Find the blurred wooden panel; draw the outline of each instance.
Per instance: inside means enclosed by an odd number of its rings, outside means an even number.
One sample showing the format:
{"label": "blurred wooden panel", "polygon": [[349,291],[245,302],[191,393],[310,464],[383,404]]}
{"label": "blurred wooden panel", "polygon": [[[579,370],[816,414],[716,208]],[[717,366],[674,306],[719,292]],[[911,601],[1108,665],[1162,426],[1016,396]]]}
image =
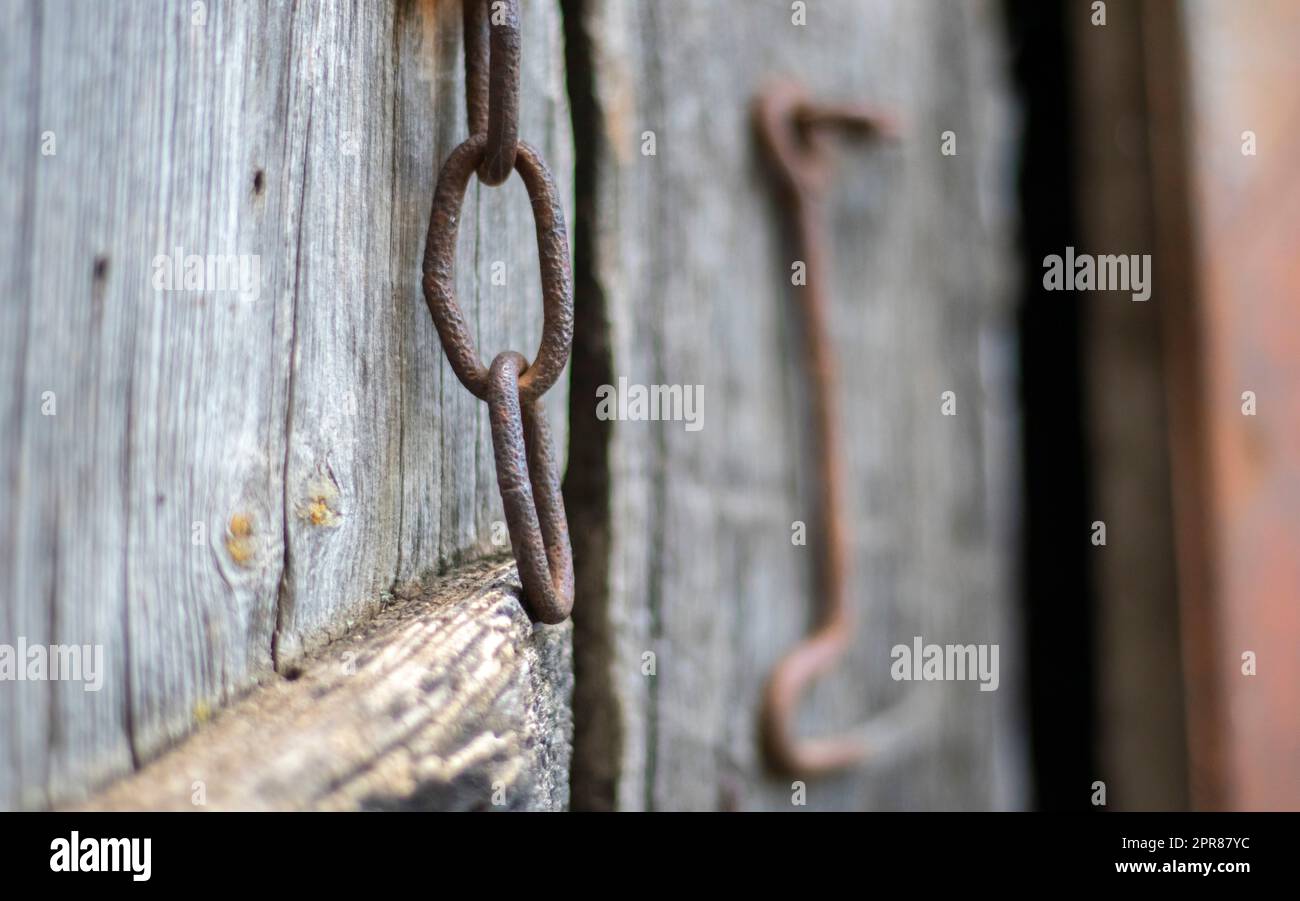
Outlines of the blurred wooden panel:
{"label": "blurred wooden panel", "polygon": [[[1081,106],[1080,184],[1085,233],[1101,248],[1154,254],[1151,306],[1097,299],[1090,318],[1091,422],[1099,515],[1121,518],[1097,564],[1102,644],[1101,746],[1116,807],[1179,806],[1179,782],[1186,779],[1187,803],[1206,809],[1300,809],[1300,419],[1300,313],[1294,304],[1300,280],[1300,185],[1294,175],[1294,125],[1300,118],[1299,8],[1284,2],[1239,4],[1210,0],[1146,0],[1139,4],[1109,4],[1106,25],[1093,24],[1090,3],[1072,4],[1079,57],[1075,62]],[[1186,735],[1182,749],[1171,747],[1184,719]],[[1256,675],[1243,673],[1246,654],[1254,655]],[[1183,712],[1172,679],[1181,673]],[[1245,392],[1253,392],[1254,415],[1247,415]],[[1177,583],[1168,581],[1171,553]]]}
{"label": "blurred wooden panel", "polygon": [[[806,24],[797,23],[786,0],[712,2],[591,0],[571,4],[570,48],[587,42],[590,91],[577,144],[591,150],[581,208],[587,210],[589,269],[578,276],[580,333],[571,424],[584,468],[569,475],[581,588],[577,620],[574,806],[673,809],[792,809],[791,781],[766,774],[757,749],[759,692],[774,662],[807,630],[814,608],[811,547],[791,543],[791,522],[810,519],[813,481],[805,383],[790,295],[790,259],[749,120],[753,97],[772,78],[796,78],[818,97],[885,106],[903,123],[898,144],[848,143],[840,147],[829,229],[834,238],[830,320],[840,367],[856,636],[841,666],[812,689],[802,711],[800,733],[825,736],[904,705],[874,759],[861,768],[808,783],[807,804],[814,809],[983,808],[1024,804],[1016,706],[1021,666],[1010,573],[1015,547],[1004,512],[1016,460],[1006,441],[1013,389],[1009,379],[1010,124],[998,3],[834,0],[807,4]],[[985,693],[969,682],[906,683],[890,680],[890,648],[920,635],[935,642],[999,643],[1001,687]],[[632,383],[703,385],[703,429],[688,432],[680,422],[595,422],[596,386],[622,377]],[[941,393],[958,395],[957,416],[941,415]],[[957,155],[940,153],[945,130],[956,134]],[[644,152],[647,131],[656,135],[656,154]]]}
{"label": "blurred wooden panel", "polygon": [[[1097,778],[1106,782],[1108,810],[1183,810],[1188,804],[1185,718],[1170,478],[1168,422],[1162,344],[1163,308],[1186,303],[1186,298],[1168,278],[1154,278],[1150,300],[1137,302],[1126,292],[1091,292],[1078,295],[1084,308],[1087,448],[1092,483],[1091,520],[1106,522],[1107,545],[1090,547],[1096,597]],[[1080,216],[1081,254],[1153,254],[1155,241],[1154,184],[1146,98],[1142,8],[1136,4],[1108,4],[1105,25],[1095,24],[1091,3],[1079,0],[1065,5],[1074,51],[1077,166],[1074,183]],[[1164,276],[1158,256],[1152,270]]]}
{"label": "blurred wooden panel", "polygon": [[[1155,53],[1166,53],[1171,76],[1183,68],[1186,80],[1181,112],[1171,107],[1180,95],[1168,77],[1150,84],[1153,109],[1171,143],[1156,161],[1177,173],[1176,154],[1185,154],[1186,187],[1167,186],[1163,230],[1178,229],[1178,191],[1186,191],[1197,302],[1191,327],[1173,335],[1171,350],[1201,369],[1190,385],[1202,421],[1187,437],[1201,440],[1202,467],[1175,482],[1183,517],[1201,517],[1213,527],[1187,534],[1180,551],[1188,576],[1202,578],[1210,599],[1186,619],[1204,635],[1189,636],[1204,683],[1205,705],[1190,697],[1196,799],[1199,805],[1237,809],[1300,809],[1300,469],[1300,252],[1300,181],[1295,172],[1300,143],[1300,6],[1283,0],[1249,3],[1191,0],[1176,9],[1168,3],[1152,3],[1148,34]],[[1201,762],[1196,737],[1216,731],[1214,756]],[[1256,676],[1242,672],[1245,653],[1256,656]],[[1244,392],[1254,392],[1256,413],[1243,413]],[[1197,475],[1205,477],[1204,489],[1189,483]]]}

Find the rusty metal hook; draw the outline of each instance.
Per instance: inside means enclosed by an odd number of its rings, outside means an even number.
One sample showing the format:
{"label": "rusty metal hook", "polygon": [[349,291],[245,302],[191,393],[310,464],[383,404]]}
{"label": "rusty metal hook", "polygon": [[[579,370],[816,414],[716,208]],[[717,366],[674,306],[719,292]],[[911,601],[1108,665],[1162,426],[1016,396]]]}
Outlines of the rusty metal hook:
{"label": "rusty metal hook", "polygon": [[847,526],[841,503],[844,466],[838,425],[836,364],[829,334],[826,280],[829,272],[823,203],[832,169],[826,139],[829,132],[865,135],[892,135],[893,128],[886,119],[863,107],[812,103],[798,86],[780,82],[763,91],[755,101],[754,118],[758,138],[778,178],[778,195],[791,214],[796,257],[805,263],[805,284],[797,289],[797,306],[803,318],[804,355],[810,382],[814,439],[818,462],[819,557],[816,588],[824,601],[816,628],[782,657],[772,671],[765,688],[760,717],[762,745],[769,766],[788,775],[813,776],[857,765],[869,754],[863,737],[850,735],[816,739],[799,739],[793,729],[798,702],[813,681],[832,668],[848,646],[852,627],[846,592],[849,575]]}

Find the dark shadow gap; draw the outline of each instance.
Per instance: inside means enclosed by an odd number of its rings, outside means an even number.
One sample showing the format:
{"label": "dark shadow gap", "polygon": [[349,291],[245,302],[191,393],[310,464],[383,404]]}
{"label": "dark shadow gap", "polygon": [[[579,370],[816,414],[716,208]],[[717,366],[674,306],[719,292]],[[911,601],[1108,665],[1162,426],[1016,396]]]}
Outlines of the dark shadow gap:
{"label": "dark shadow gap", "polygon": [[613,382],[607,307],[599,279],[596,252],[599,154],[604,141],[600,109],[596,98],[590,40],[586,30],[588,0],[562,0],[567,79],[575,152],[575,210],[573,228],[574,336],[570,371],[568,464],[562,488],[570,529],[575,568],[574,639],[574,745],[571,775],[571,807],[576,810],[614,810],[617,803],[617,781],[622,739],[612,685],[613,635],[609,620],[610,479],[608,454],[611,424],[595,418],[596,388]]}
{"label": "dark shadow gap", "polygon": [[1090,478],[1084,427],[1085,395],[1082,337],[1082,294],[1044,291],[1042,259],[1078,242],[1079,220],[1074,189],[1074,118],[1071,50],[1063,4],[1041,0],[1006,0],[1008,31],[1013,57],[1013,76],[1025,119],[1017,190],[1021,216],[1022,292],[1017,320],[1021,353],[1020,400],[1023,419],[1023,610],[1026,640],[1030,741],[1035,807],[1047,810],[1093,810],[1090,785],[1099,777],[1095,759],[1094,598],[1088,555]]}

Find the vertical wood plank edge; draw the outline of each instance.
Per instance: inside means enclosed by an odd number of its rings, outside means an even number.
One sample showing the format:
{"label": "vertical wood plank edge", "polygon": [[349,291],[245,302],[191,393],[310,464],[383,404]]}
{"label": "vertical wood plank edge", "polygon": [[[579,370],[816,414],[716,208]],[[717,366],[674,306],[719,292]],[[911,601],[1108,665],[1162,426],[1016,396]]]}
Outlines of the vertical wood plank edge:
{"label": "vertical wood plank edge", "polygon": [[594,401],[599,386],[613,382],[607,302],[598,272],[598,160],[609,152],[605,142],[604,115],[597,98],[588,0],[561,0],[564,30],[569,102],[575,139],[573,262],[575,330],[570,368],[569,416],[570,456],[563,487],[574,553],[576,596],[581,599],[573,614],[575,633],[574,727],[572,801],[577,810],[614,810],[622,736],[610,671],[613,661],[613,629],[609,615],[610,489],[609,445],[612,423],[595,418]]}
{"label": "vertical wood plank edge", "polygon": [[534,626],[520,604],[520,587],[513,562],[498,559],[475,563],[449,574],[414,599],[393,603],[343,638],[304,658],[283,677],[261,686],[222,712],[193,736],[137,772],[108,786],[82,807],[94,810],[560,810],[568,808],[572,720],[572,625]]}

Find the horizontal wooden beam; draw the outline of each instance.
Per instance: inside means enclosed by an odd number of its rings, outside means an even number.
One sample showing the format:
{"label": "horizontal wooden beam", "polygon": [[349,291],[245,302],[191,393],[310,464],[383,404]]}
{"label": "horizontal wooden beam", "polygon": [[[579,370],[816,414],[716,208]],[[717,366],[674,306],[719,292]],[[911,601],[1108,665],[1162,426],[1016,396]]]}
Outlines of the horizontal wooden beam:
{"label": "horizontal wooden beam", "polygon": [[497,560],[467,566],[413,597],[387,605],[376,617],[211,718],[192,738],[90,800],[88,809],[352,810],[369,809],[481,810],[556,810],[568,807],[572,677],[571,625],[533,626],[521,606],[514,563]]}

